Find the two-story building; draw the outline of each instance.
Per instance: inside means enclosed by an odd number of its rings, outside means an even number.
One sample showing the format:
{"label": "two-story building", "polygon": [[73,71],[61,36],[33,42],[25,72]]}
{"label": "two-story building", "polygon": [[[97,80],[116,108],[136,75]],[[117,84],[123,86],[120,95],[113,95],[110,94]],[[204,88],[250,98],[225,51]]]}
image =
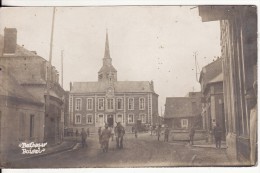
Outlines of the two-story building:
{"label": "two-story building", "polygon": [[153,81],[117,81],[117,70],[113,67],[109,49],[108,35],[106,34],[105,52],[103,60],[103,65],[98,74],[98,82],[75,82],[71,84],[69,98],[69,127],[74,129],[89,128],[92,132],[99,127],[103,127],[106,123],[111,127],[115,126],[116,122],[121,122],[122,125],[126,127],[126,130],[130,130],[132,126],[136,125],[138,122],[145,125],[151,125],[155,124],[156,118],[158,115],[158,95],[155,93]]}
{"label": "two-story building", "polygon": [[217,123],[219,124],[222,129],[223,133],[222,134],[222,140],[225,140],[226,135],[225,122],[224,104],[223,87],[223,71],[222,73],[223,58],[218,58],[217,60],[203,67],[200,75],[201,91],[203,99],[202,100],[202,110],[203,128],[207,131],[209,139],[209,143],[210,142],[214,139],[213,136],[213,130]]}

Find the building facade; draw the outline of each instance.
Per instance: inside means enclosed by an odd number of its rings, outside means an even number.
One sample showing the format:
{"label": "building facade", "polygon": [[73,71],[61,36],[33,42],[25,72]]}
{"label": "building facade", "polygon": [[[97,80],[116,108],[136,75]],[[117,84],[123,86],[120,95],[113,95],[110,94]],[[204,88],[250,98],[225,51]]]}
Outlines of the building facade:
{"label": "building facade", "polygon": [[[26,49],[22,46],[17,45],[17,30],[14,28],[5,28],[4,37],[0,35],[0,65],[4,67],[6,71],[12,74],[19,85],[29,93],[39,102],[44,104],[44,114],[41,118],[45,121],[38,124],[37,128],[43,129],[43,134],[44,138],[43,140],[49,144],[56,144],[61,142],[63,135],[64,113],[63,109],[64,91],[58,82],[59,80],[59,75],[56,69],[47,61],[43,58],[37,55],[36,51],[30,51]],[[9,116],[7,113],[1,116]]]}
{"label": "building facade", "polygon": [[99,127],[103,127],[106,123],[111,127],[115,126],[116,122],[119,122],[129,130],[138,123],[145,125],[151,125],[155,124],[156,116],[158,116],[158,96],[155,92],[153,82],[145,81],[117,81],[117,70],[113,67],[109,49],[108,35],[106,34],[105,52],[103,60],[103,65],[98,74],[98,82],[74,82],[71,86],[69,97],[69,127],[75,129],[88,128],[92,131],[94,131]]}
{"label": "building facade", "polygon": [[175,130],[186,130],[186,131],[192,127],[192,126],[196,126],[197,130],[201,128],[201,93],[199,92],[191,92],[186,96],[188,97],[167,97],[166,100],[164,118],[164,123],[169,127]]}
{"label": "building facade", "polygon": [[217,123],[219,124],[223,131],[222,136],[222,140],[225,140],[226,136],[225,119],[224,106],[223,85],[223,75],[222,68],[223,60],[224,59],[220,58],[215,61],[202,68],[202,70],[200,76],[200,80],[202,96],[202,117],[203,127],[207,132],[208,140],[209,142],[213,142],[213,130]]}
{"label": "building facade", "polygon": [[226,124],[227,133],[226,140],[228,147],[227,151],[230,158],[234,158],[241,164],[250,165],[250,154],[254,154],[254,150],[250,147],[250,127],[258,124],[255,122],[251,122],[257,124],[250,124],[250,111],[257,105],[257,98],[254,94],[253,84],[257,79],[257,17],[256,6],[199,6],[199,14],[202,18],[202,22],[213,21],[220,21],[221,44],[221,48],[223,60],[223,83]]}
{"label": "building facade", "polygon": [[18,145],[22,142],[43,142],[44,138],[44,104],[38,100],[16,81],[15,77],[12,74],[8,69],[1,65],[0,66],[0,123],[0,165],[8,161],[8,156],[13,153],[21,153],[21,150]]}

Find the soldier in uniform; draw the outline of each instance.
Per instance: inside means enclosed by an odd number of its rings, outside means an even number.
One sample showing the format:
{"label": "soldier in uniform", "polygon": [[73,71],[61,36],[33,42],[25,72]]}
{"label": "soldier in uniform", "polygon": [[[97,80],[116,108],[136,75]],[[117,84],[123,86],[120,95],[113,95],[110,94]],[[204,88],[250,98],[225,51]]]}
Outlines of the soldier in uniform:
{"label": "soldier in uniform", "polygon": [[169,134],[169,129],[167,125],[164,132],[164,142],[168,142]]}
{"label": "soldier in uniform", "polygon": [[109,144],[109,140],[111,135],[111,131],[108,129],[108,125],[105,125],[105,129],[102,131],[101,136],[102,146],[103,152],[107,152],[108,150]]}
{"label": "soldier in uniform", "polygon": [[[101,145],[101,134],[102,130],[101,132],[101,127],[99,127],[98,130],[99,143]],[[101,147],[102,147],[103,146],[101,146]]]}
{"label": "soldier in uniform", "polygon": [[190,144],[193,145],[194,137],[195,133],[195,129],[193,125],[190,129],[189,134],[190,140]]}
{"label": "soldier in uniform", "polygon": [[214,129],[214,134],[216,146],[216,148],[219,148],[220,150],[221,146],[221,143],[222,129],[219,125],[219,123],[216,123],[216,127]]}
{"label": "soldier in uniform", "polygon": [[85,130],[84,129],[83,127],[81,133],[82,144],[82,148],[87,147],[86,142],[87,134]]}
{"label": "soldier in uniform", "polygon": [[121,122],[118,122],[115,128],[115,132],[117,147],[118,149],[122,149],[123,147],[123,137],[125,133],[125,129],[124,128],[120,123]]}

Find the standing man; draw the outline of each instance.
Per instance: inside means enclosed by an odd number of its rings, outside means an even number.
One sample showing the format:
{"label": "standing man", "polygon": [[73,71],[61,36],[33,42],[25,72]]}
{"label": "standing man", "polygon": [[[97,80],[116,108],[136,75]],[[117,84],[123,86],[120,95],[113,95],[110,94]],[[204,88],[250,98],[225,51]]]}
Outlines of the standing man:
{"label": "standing man", "polygon": [[115,132],[117,147],[119,149],[123,149],[123,137],[125,133],[125,129],[124,128],[121,124],[122,123],[118,122],[115,128]]}
{"label": "standing man", "polygon": [[195,129],[193,125],[190,129],[189,134],[190,140],[190,144],[193,145],[194,144],[193,140],[194,142]]}
{"label": "standing man", "polygon": [[160,142],[161,129],[161,125],[159,125],[157,129],[158,142],[159,140]]}
{"label": "standing man", "polygon": [[82,144],[82,148],[87,147],[86,142],[87,134],[84,129],[85,128],[82,128],[81,135]]}
{"label": "standing man", "polygon": [[101,139],[101,134],[102,130],[101,132],[101,127],[99,127],[98,130],[99,143],[100,144],[102,148]]}
{"label": "standing man", "polygon": [[220,150],[221,146],[221,143],[222,129],[219,125],[219,123],[216,123],[216,127],[214,129],[214,134],[216,146],[216,148],[219,148]]}
{"label": "standing man", "polygon": [[90,136],[90,132],[88,127],[87,129],[87,134],[88,138]]}
{"label": "standing man", "polygon": [[106,123],[105,128],[102,132],[101,135],[101,139],[102,143],[101,141],[102,144],[103,152],[107,152],[108,150],[109,143],[109,139],[111,135],[111,131],[108,129],[108,125]]}
{"label": "standing man", "polygon": [[164,142],[168,142],[169,134],[169,129],[167,125],[164,132]]}
{"label": "standing man", "polygon": [[137,127],[134,128],[135,138],[139,137],[138,136],[138,132]]}

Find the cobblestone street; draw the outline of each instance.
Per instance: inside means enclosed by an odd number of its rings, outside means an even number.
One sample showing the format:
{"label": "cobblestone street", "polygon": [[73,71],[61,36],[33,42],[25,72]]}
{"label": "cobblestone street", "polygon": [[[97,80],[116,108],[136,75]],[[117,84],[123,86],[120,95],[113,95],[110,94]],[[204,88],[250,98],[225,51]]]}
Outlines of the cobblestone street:
{"label": "cobblestone street", "polygon": [[134,134],[126,134],[124,141],[124,149],[120,150],[116,149],[115,140],[110,142],[109,150],[107,153],[103,153],[98,143],[97,136],[91,136],[88,140],[88,148],[82,148],[79,144],[71,150],[58,153],[37,158],[26,159],[12,164],[12,167],[21,168],[31,167],[40,168],[64,168],[71,167],[69,168],[84,167],[153,167],[157,167],[161,166],[165,167],[186,166],[213,166],[230,165],[225,153],[225,149],[217,150],[213,148],[198,148],[189,146],[187,142],[172,142],[166,143],[162,141],[157,141],[156,136],[150,136],[148,133],[138,134],[138,138],[134,138]]}

